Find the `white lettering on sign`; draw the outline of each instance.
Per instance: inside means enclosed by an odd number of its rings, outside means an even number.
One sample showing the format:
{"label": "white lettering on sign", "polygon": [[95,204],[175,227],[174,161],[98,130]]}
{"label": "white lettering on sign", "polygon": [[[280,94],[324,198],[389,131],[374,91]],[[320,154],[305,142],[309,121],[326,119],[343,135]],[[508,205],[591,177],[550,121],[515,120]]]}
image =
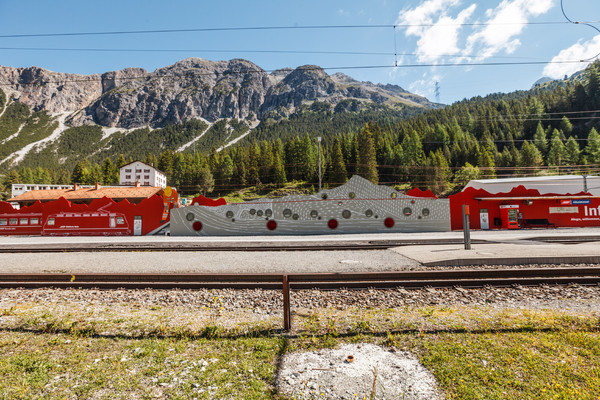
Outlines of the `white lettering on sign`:
{"label": "white lettering on sign", "polygon": [[600,214],[600,206],[597,207],[599,208],[588,207],[586,204],[584,207],[584,215],[587,216],[599,216]]}
{"label": "white lettering on sign", "polygon": [[578,207],[576,206],[574,207],[549,207],[549,213],[552,214],[561,214],[574,213],[578,213],[579,211]]}

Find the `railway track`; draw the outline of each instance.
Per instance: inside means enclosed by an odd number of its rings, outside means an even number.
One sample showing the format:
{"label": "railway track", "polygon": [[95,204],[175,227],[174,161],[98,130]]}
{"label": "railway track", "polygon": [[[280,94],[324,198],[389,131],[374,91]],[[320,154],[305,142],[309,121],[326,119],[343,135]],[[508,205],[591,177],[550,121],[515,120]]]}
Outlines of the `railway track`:
{"label": "railway track", "polygon": [[550,268],[498,269],[415,271],[359,273],[256,274],[61,274],[0,274],[0,288],[42,288],[121,289],[139,289],[150,288],[154,289],[247,288],[281,290],[283,294],[283,329],[288,332],[291,328],[291,310],[290,293],[292,289],[385,288],[469,287],[556,284],[565,284],[596,285],[600,284],[600,267],[566,268]]}
{"label": "railway track", "polygon": [[145,288],[160,289],[178,289],[225,288],[244,289],[251,288],[281,290],[286,278],[291,289],[323,289],[354,288],[358,289],[371,288],[392,288],[396,287],[413,288],[436,287],[471,287],[554,284],[564,284],[575,283],[583,285],[593,285],[600,284],[600,267],[549,268],[444,270],[383,272],[334,273],[270,274],[95,274],[89,273],[73,275],[69,274],[0,274],[0,288],[32,288],[53,287],[58,288],[141,289]]}

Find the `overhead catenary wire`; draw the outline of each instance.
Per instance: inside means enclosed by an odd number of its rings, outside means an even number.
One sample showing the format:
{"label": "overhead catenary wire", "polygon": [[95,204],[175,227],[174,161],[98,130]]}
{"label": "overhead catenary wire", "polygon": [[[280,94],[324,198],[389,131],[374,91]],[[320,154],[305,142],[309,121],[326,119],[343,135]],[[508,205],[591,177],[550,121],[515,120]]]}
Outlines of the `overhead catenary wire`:
{"label": "overhead catenary wire", "polygon": [[[600,33],[600,29],[588,22],[575,21],[569,18],[566,13],[564,8],[563,1],[563,0],[560,1],[561,11],[564,17],[568,22],[568,23],[578,25],[584,25],[589,27],[595,30],[599,33]],[[582,61],[584,62],[588,62],[593,60],[600,56],[600,52],[597,53],[597,54],[591,57],[583,59]]]}
{"label": "overhead catenary wire", "polygon": [[[344,25],[301,25],[279,26],[258,26],[236,27],[215,27],[193,28],[162,29],[142,30],[95,31],[83,32],[61,32],[0,34],[0,38],[28,38],[51,37],[90,36],[119,35],[158,34],[205,32],[248,31],[296,30],[355,29],[407,28],[412,27],[455,26],[484,26],[497,25],[501,26],[516,25],[561,25],[568,24],[571,22],[559,21],[540,21],[536,22],[528,21],[520,21],[518,22],[500,22],[494,23],[486,22],[464,23],[455,23],[435,24],[431,23],[409,24],[366,24]],[[599,21],[588,21],[587,23],[593,23]]]}

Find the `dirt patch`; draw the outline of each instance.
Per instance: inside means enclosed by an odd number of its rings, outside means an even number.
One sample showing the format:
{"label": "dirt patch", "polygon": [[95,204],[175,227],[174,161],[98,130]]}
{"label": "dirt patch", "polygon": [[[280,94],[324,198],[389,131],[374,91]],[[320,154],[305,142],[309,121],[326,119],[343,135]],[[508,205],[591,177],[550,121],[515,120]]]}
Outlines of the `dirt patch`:
{"label": "dirt patch", "polygon": [[286,355],[283,360],[277,383],[280,393],[302,399],[380,399],[432,400],[443,399],[433,375],[410,353],[393,351],[371,344],[346,344],[336,349],[305,352],[297,352]]}

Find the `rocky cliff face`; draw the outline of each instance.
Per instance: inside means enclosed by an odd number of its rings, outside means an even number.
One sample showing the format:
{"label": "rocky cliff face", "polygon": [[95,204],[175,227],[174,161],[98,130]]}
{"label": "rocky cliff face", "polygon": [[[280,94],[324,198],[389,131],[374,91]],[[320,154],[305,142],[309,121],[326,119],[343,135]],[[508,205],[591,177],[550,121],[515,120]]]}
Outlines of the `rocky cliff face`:
{"label": "rocky cliff face", "polygon": [[190,58],[152,72],[137,68],[133,68],[93,75],[81,75],[57,73],[35,67],[27,68],[0,67],[0,84],[9,97],[26,104],[34,110],[46,110],[51,113],[70,113],[66,123],[75,126],[90,124],[131,129],[143,126],[160,127],[200,118],[213,122],[223,118],[233,118],[255,122],[274,113],[289,115],[304,102],[317,100],[336,105],[342,100],[350,98],[381,104],[405,104],[413,106],[436,107],[426,99],[407,92],[398,86],[359,82],[343,74],[328,75],[322,68],[315,66],[305,66],[294,69],[281,69],[270,74],[251,62],[239,59],[215,62],[194,58]]}

